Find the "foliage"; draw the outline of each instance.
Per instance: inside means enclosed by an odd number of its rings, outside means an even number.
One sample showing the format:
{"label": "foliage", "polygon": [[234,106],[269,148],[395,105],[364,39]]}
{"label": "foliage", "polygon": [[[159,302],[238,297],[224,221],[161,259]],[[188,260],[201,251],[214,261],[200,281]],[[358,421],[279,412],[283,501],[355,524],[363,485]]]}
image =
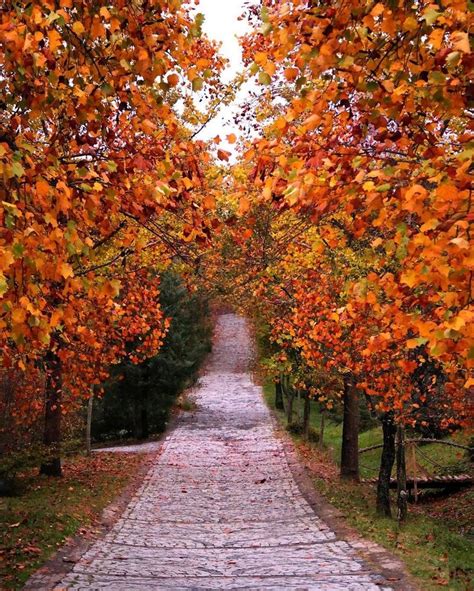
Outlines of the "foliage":
{"label": "foliage", "polygon": [[190,293],[179,277],[171,272],[166,272],[161,279],[160,306],[170,321],[169,328],[163,346],[158,354],[139,364],[124,362],[115,367],[112,372],[113,379],[105,386],[105,394],[95,402],[93,418],[93,436],[96,440],[113,439],[121,435],[144,438],[151,434],[161,433],[165,429],[170,408],[176,397],[194,378],[205,356],[210,351],[210,323],[206,300],[202,294]]}
{"label": "foliage", "polygon": [[[108,368],[125,358],[136,364],[159,351],[168,325],[157,303],[159,289],[154,269],[163,268],[176,256],[184,257],[187,243],[206,243],[212,227],[212,203],[205,191],[205,172],[212,159],[203,142],[195,141],[173,107],[181,96],[191,105],[193,91],[212,101],[223,90],[218,78],[223,65],[212,44],[201,34],[202,15],[193,19],[179,0],[155,0],[143,2],[69,0],[22,2],[6,0],[0,13],[0,89],[3,103],[0,118],[0,171],[3,179],[0,188],[0,295],[3,307],[0,320],[0,349],[2,365],[25,383],[15,397],[15,419],[23,424],[46,411],[45,443],[57,449],[61,433],[61,417],[107,378]],[[134,342],[134,356],[127,355],[130,342]]]}
{"label": "foliage", "polygon": [[[245,62],[262,87],[261,98],[246,110],[260,121],[260,136],[244,148],[242,159],[233,171],[234,185],[228,204],[232,211],[222,243],[222,260],[213,279],[233,286],[237,302],[272,326],[272,339],[278,348],[272,362],[274,370],[290,374],[314,396],[331,406],[337,383],[350,374],[380,416],[389,410],[401,422],[428,432],[446,432],[472,421],[473,341],[472,193],[469,176],[472,164],[471,114],[468,95],[472,62],[468,34],[471,16],[463,0],[434,5],[424,2],[413,4],[357,1],[277,3],[265,1],[260,15],[249,11],[253,30],[242,42]],[[325,375],[326,385],[318,386],[317,374]]]}

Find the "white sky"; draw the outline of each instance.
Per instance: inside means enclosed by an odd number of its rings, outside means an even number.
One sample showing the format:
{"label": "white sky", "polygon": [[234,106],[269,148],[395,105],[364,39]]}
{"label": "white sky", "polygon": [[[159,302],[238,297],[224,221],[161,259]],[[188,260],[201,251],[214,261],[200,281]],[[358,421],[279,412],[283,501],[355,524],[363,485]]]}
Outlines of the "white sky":
{"label": "white sky", "polygon": [[[248,23],[244,20],[239,21],[238,17],[243,13],[244,0],[201,0],[196,7],[196,12],[204,13],[205,19],[203,26],[203,32],[210,38],[222,43],[221,52],[229,61],[228,67],[223,76],[224,83],[233,79],[236,73],[242,71],[241,51],[237,37],[249,31]],[[238,102],[248,91],[248,86],[239,92],[234,105],[223,107],[219,113],[202,131],[196,138],[207,140],[219,135],[223,140],[219,147],[232,153],[234,148],[226,142],[225,136],[231,133],[238,135],[238,131],[232,121],[232,116],[238,109]]]}

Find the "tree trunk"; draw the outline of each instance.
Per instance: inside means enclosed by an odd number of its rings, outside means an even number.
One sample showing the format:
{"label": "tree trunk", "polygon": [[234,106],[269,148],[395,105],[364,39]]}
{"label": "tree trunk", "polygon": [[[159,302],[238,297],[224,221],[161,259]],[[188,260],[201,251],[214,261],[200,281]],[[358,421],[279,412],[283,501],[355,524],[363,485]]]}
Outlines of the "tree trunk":
{"label": "tree trunk", "polygon": [[283,396],[282,385],[280,380],[278,380],[275,384],[275,408],[279,410],[284,410]]}
{"label": "tree trunk", "polygon": [[62,475],[60,452],[61,426],[61,394],[62,386],[61,363],[60,359],[55,351],[49,350],[45,357],[46,374],[45,397],[45,409],[44,442],[48,455],[48,459],[41,464],[40,473],[45,475],[58,477]]}
{"label": "tree trunk", "polygon": [[310,415],[311,410],[309,394],[306,391],[304,399],[303,420],[303,436],[306,441],[308,441],[309,437]]}
{"label": "tree trunk", "polygon": [[387,413],[382,417],[383,439],[383,446],[377,488],[377,512],[381,515],[391,517],[390,494],[390,480],[393,466],[395,459],[395,438],[396,428],[393,417],[393,413]]}
{"label": "tree trunk", "polygon": [[293,420],[293,411],[294,391],[290,388],[288,388],[287,393],[287,424],[291,424]]}
{"label": "tree trunk", "polygon": [[303,421],[302,414],[301,395],[301,390],[299,387],[296,392],[297,404],[297,422],[300,426],[302,423],[302,419]]}
{"label": "tree trunk", "polygon": [[344,393],[343,400],[344,404],[343,429],[341,455],[341,477],[349,480],[359,481],[359,460],[358,445],[359,423],[359,404],[357,391],[349,377],[344,377]]}
{"label": "tree trunk", "polygon": [[146,440],[149,436],[148,410],[147,406],[147,402],[146,398],[143,402],[143,405],[141,411],[141,430],[142,438]]}
{"label": "tree trunk", "polygon": [[397,429],[397,447],[396,451],[397,471],[397,519],[399,523],[405,520],[407,516],[408,507],[407,506],[407,493],[406,470],[405,438],[405,432],[403,426],[399,425]]}
{"label": "tree trunk", "polygon": [[324,439],[325,419],[326,411],[323,409],[320,414],[321,418],[320,420],[319,441],[319,448],[323,450],[324,444]]}
{"label": "tree trunk", "polygon": [[86,432],[86,451],[87,455],[91,455],[91,428],[92,424],[93,406],[94,395],[92,391],[88,401],[87,411]]}

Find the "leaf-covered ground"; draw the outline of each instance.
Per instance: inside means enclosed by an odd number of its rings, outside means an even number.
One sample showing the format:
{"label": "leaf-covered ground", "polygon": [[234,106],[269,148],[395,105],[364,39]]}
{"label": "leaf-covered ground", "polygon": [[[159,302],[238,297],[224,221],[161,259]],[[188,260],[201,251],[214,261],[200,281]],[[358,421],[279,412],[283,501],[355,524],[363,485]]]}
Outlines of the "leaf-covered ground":
{"label": "leaf-covered ground", "polygon": [[38,476],[36,471],[31,471],[20,476],[18,484],[19,490],[16,496],[0,499],[0,589],[20,589],[31,573],[37,568],[61,546],[65,539],[79,532],[84,536],[93,535],[94,529],[98,527],[98,519],[103,509],[120,493],[135,474],[146,458],[143,454],[97,453],[90,457],[78,456],[67,459],[64,463],[64,476],[58,479]]}

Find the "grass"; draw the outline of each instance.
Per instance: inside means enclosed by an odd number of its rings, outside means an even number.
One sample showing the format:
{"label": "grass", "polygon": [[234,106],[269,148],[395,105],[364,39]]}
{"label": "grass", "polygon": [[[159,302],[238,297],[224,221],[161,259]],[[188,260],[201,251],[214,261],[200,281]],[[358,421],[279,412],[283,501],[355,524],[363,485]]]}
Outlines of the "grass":
{"label": "grass", "polygon": [[[335,506],[342,512],[347,522],[363,536],[376,542],[385,547],[401,558],[423,591],[437,591],[445,588],[454,591],[467,591],[473,588],[472,584],[474,572],[474,542],[472,535],[474,491],[468,490],[445,497],[431,497],[416,505],[410,505],[408,520],[400,528],[396,521],[379,517],[375,511],[375,487],[362,484],[346,483],[337,477],[337,464],[340,454],[342,426],[326,419],[324,438],[325,450],[321,452],[316,445],[304,443],[298,435],[292,434],[298,449],[306,461],[313,469],[315,487]],[[451,447],[430,445],[423,448],[423,452],[442,465],[463,463],[463,454]],[[361,477],[374,476],[378,468],[380,450],[362,455]],[[381,430],[377,426],[359,435],[360,448],[381,443]],[[267,403],[282,423],[286,424],[285,414],[274,407],[274,388],[272,384],[264,384],[264,395]],[[310,426],[318,432],[321,418],[316,404],[312,404]],[[425,458],[417,458],[427,471],[431,465]],[[464,442],[464,436],[460,434],[455,438]]]}
{"label": "grass", "polygon": [[37,475],[37,471],[27,471],[18,476],[18,495],[0,499],[0,589],[21,589],[31,574],[47,560],[63,543],[65,539],[77,533],[82,529],[93,526],[104,508],[118,495],[133,476],[143,459],[143,454],[99,453],[89,457],[77,456],[64,460],[64,476],[60,478],[50,478]]}
{"label": "grass", "polygon": [[[444,473],[445,466],[457,473],[469,470],[469,466],[463,450],[445,445],[430,444],[422,447],[420,451],[417,450],[416,455],[417,466],[421,472],[428,474]],[[330,452],[335,462],[339,462],[341,452],[342,430],[342,423],[337,423],[326,417],[324,433],[324,445]],[[372,478],[377,476],[380,463],[381,449],[366,452],[361,455],[360,470],[361,478]],[[359,449],[383,443],[381,427],[377,425],[361,433],[359,437]],[[320,428],[321,416],[319,405],[311,401],[310,428],[318,434]],[[264,388],[265,397],[269,405],[274,407],[274,388],[272,384],[266,384]],[[464,433],[460,432],[453,435],[451,439],[460,444],[469,445],[469,437]],[[294,413],[302,416],[303,408],[303,400],[294,399]],[[409,475],[411,468],[411,457],[407,457],[407,469]],[[276,411],[283,420],[284,412]]]}

